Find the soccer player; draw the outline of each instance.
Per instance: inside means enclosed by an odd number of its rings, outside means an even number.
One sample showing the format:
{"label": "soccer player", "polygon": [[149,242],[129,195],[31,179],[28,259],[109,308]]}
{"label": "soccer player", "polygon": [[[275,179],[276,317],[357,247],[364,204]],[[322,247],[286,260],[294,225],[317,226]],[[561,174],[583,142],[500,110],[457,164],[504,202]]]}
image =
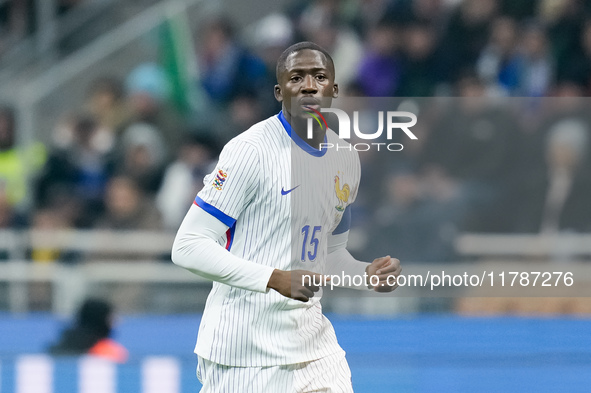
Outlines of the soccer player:
{"label": "soccer player", "polygon": [[201,322],[195,352],[198,356],[197,374],[203,385],[202,393],[217,392],[352,392],[351,376],[344,352],[337,342],[333,327],[322,313],[320,302],[320,281],[327,273],[336,272],[370,277],[362,287],[367,291],[369,282],[376,284],[372,289],[381,292],[391,291],[397,286],[387,277],[401,274],[400,261],[389,256],[378,258],[370,263],[355,260],[346,249],[350,219],[350,205],[356,197],[360,174],[360,165],[356,150],[326,148],[331,145],[348,146],[334,132],[321,123],[314,123],[312,138],[307,138],[306,125],[312,113],[338,96],[333,60],[324,49],[311,42],[302,42],[287,48],[278,60],[275,98],[282,103],[282,111],[232,139],[224,148],[214,171],[204,179],[204,184],[179,229],[173,247],[172,258],[175,263],[198,275],[214,281]]}

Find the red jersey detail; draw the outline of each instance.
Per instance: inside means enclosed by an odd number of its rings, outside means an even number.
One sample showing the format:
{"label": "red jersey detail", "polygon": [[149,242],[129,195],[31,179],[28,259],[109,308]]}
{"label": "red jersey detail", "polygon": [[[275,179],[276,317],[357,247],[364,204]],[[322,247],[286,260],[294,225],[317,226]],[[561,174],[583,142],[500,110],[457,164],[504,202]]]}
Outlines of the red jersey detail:
{"label": "red jersey detail", "polygon": [[232,242],[232,234],[231,229],[228,229],[226,233],[227,238],[226,249],[229,250]]}

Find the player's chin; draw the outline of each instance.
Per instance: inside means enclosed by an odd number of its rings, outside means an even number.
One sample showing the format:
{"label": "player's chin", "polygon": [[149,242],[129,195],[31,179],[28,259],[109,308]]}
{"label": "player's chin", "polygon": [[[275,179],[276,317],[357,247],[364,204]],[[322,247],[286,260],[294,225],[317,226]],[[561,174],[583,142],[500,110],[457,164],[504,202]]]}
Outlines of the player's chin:
{"label": "player's chin", "polygon": [[292,113],[292,118],[294,117],[300,120],[301,121],[305,121],[308,119],[313,119],[313,115],[308,111],[304,110],[306,109],[300,108],[302,109],[298,110],[294,113]]}

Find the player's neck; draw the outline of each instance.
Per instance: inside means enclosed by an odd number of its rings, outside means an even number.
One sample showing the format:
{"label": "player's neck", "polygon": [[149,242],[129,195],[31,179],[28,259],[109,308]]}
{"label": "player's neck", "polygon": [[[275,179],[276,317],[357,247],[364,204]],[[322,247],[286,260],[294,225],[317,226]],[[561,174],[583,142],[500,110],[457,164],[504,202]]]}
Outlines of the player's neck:
{"label": "player's neck", "polygon": [[303,126],[295,126],[297,127],[292,127],[293,131],[304,141],[308,144],[315,149],[320,150],[321,143],[325,142],[326,131],[318,126],[314,127],[313,125],[313,130],[312,139],[308,138],[307,132],[307,128]]}
{"label": "player's neck", "polygon": [[320,150],[321,144],[325,142],[326,130],[315,124],[312,125],[312,139],[308,138],[308,124],[307,119],[294,118],[288,115],[290,114],[284,114],[287,120],[290,124],[293,132],[294,132],[304,141],[314,149]]}

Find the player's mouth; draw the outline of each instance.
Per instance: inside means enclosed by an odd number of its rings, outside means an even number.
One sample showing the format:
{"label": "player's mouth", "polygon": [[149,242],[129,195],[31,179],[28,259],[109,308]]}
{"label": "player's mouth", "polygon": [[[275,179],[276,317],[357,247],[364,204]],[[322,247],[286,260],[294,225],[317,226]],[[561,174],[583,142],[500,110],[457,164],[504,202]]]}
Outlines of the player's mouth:
{"label": "player's mouth", "polygon": [[312,109],[317,110],[319,110],[321,106],[319,100],[311,98],[304,98],[299,101],[301,107],[308,110]]}

